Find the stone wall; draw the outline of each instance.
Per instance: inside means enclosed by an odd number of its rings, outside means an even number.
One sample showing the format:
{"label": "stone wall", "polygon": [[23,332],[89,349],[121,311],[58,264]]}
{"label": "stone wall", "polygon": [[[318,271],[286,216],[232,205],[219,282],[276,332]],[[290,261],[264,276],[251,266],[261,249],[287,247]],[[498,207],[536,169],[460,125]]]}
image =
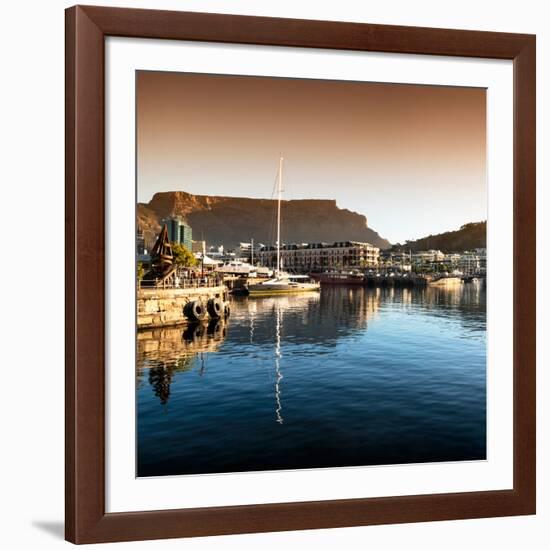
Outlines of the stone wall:
{"label": "stone wall", "polygon": [[188,322],[184,314],[184,308],[187,303],[201,298],[205,305],[209,299],[214,297],[226,300],[226,290],[225,286],[217,286],[215,287],[209,287],[186,289],[167,289],[147,288],[138,290],[137,303],[137,323],[138,329],[143,328],[150,328],[174,325]]}

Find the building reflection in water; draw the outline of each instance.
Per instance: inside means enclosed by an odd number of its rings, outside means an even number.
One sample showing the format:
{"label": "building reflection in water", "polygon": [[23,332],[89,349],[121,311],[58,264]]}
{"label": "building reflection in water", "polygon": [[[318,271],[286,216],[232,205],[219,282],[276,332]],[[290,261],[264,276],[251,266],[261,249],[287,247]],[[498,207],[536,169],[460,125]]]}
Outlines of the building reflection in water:
{"label": "building reflection in water", "polygon": [[283,347],[292,344],[309,343],[321,346],[333,346],[343,336],[356,330],[365,330],[369,319],[377,314],[381,297],[373,289],[353,288],[334,288],[318,293],[308,293],[283,296],[245,298],[240,297],[233,302],[233,311],[231,329],[231,339],[250,343],[256,345],[274,345],[278,336]]}

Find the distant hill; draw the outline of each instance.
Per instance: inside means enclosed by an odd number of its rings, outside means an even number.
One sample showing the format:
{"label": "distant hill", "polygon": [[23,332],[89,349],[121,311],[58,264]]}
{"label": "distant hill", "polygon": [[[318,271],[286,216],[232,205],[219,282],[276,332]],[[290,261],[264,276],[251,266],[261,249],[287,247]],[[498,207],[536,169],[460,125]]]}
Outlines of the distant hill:
{"label": "distant hill", "polygon": [[[191,226],[194,240],[205,239],[209,245],[223,245],[227,248],[237,247],[240,242],[249,242],[252,237],[256,243],[272,244],[276,238],[275,230],[276,200],[195,195],[189,193],[179,191],[156,193],[148,204],[139,203],[137,211],[138,225],[142,230],[157,233],[160,228],[160,221],[165,217],[177,215],[183,216]],[[338,207],[335,200],[313,200],[291,200],[282,202],[282,242],[328,242],[352,240],[370,243],[381,248],[390,248],[390,243],[367,225],[366,216]]]}
{"label": "distant hill", "polygon": [[419,239],[411,241],[406,241],[404,245],[398,244],[394,245],[391,249],[398,250],[402,250],[415,252],[423,250],[435,249],[447,253],[486,247],[486,221],[481,222],[469,223],[462,226],[457,230],[429,236]]}

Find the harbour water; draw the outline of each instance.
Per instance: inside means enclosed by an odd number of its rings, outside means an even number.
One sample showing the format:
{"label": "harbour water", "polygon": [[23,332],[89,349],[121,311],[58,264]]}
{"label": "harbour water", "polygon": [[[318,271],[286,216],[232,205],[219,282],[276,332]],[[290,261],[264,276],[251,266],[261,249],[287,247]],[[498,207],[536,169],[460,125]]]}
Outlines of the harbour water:
{"label": "harbour water", "polygon": [[472,460],[481,460],[486,458],[486,292],[482,282],[445,287],[403,288],[324,287],[320,292],[270,297],[242,297],[232,300],[230,318],[224,323],[138,333],[137,384],[137,476],[149,476]]}

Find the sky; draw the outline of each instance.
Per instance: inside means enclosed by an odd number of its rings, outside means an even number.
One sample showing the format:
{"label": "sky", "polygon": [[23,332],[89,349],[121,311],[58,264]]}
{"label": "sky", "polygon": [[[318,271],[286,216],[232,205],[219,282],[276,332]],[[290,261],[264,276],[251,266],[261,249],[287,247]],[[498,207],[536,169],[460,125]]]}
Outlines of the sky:
{"label": "sky", "polygon": [[155,192],[180,191],[205,195],[271,198],[280,156],[284,156],[283,199],[335,199],[338,206],[365,215],[369,226],[393,243],[456,229],[465,223],[486,220],[486,89],[474,88],[258,77],[139,71],[137,75],[137,181],[139,202],[148,202]]}

